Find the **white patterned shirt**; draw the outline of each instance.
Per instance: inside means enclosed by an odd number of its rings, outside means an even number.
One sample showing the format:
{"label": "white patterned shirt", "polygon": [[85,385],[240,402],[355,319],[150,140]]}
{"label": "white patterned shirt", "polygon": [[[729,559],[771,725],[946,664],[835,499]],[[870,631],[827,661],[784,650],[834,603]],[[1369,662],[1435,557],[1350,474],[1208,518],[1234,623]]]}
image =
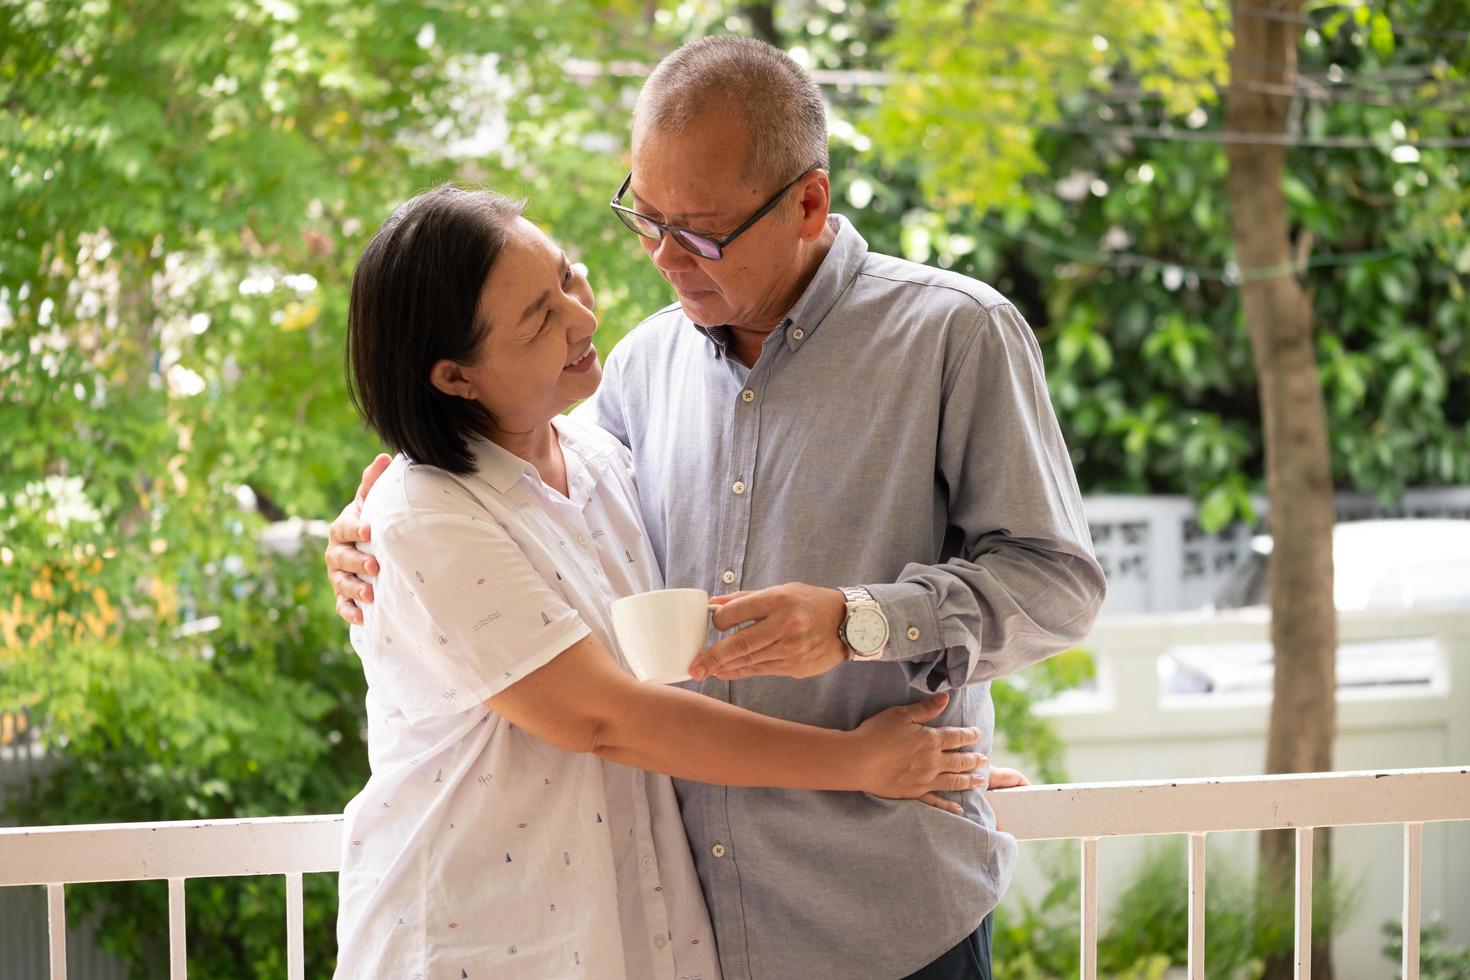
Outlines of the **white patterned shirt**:
{"label": "white patterned shirt", "polygon": [[363,511],[382,570],[352,641],[366,672],[371,780],[346,809],[338,926],[338,977],[633,980],[717,980],[719,972],[711,930],[669,778],[556,748],[513,725],[483,704],[590,633],[618,657],[607,610],[612,599],[663,585],[639,517],[629,453],[593,425],[558,417],[556,426],[566,458],[569,498],[546,486],[528,463],[486,440],[475,443],[477,473],[464,477],[397,457],[368,496]]}

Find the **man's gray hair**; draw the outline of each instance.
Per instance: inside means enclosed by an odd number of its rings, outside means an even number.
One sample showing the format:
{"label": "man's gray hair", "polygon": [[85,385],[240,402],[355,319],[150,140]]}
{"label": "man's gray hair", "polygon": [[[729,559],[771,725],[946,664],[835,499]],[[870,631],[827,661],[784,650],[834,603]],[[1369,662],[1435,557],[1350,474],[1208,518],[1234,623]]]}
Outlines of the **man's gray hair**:
{"label": "man's gray hair", "polygon": [[785,52],[754,38],[722,35],[700,38],[676,49],[661,60],[642,87],[634,111],[634,129],[679,134],[714,106],[727,106],[744,113],[750,130],[751,144],[742,175],[754,184],[783,184],[813,165],[828,169],[828,138],[826,112],[820,89],[810,75]]}

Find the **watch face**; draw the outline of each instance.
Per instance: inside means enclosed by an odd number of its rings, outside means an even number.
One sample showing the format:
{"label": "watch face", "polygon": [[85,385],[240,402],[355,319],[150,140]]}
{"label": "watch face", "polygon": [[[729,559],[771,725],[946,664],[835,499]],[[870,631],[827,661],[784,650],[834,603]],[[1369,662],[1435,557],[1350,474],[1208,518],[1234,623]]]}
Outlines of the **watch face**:
{"label": "watch face", "polygon": [[848,618],[845,627],[845,637],[848,644],[858,653],[867,654],[880,650],[887,638],[887,625],[881,613],[874,609],[865,608],[854,611]]}

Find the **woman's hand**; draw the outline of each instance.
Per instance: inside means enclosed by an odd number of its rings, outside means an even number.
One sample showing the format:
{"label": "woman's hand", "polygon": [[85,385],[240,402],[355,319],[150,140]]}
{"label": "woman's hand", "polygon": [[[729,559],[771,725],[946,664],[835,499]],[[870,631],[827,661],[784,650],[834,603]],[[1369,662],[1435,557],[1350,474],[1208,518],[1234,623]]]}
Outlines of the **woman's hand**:
{"label": "woman's hand", "polygon": [[939,728],[925,726],[943,711],[948,701],[948,693],[939,693],[914,704],[890,708],[867,719],[853,732],[862,745],[860,749],[867,776],[863,790],[887,798],[911,798],[955,814],[964,813],[959,804],[939,796],[937,792],[956,791],[984,787],[985,779],[973,773],[989,761],[983,754],[965,749],[979,741],[982,732],[976,728]]}
{"label": "woman's hand", "polygon": [[336,610],[339,617],[350,624],[362,624],[363,617],[358,604],[373,602],[372,586],[359,576],[377,575],[378,566],[374,558],[356,549],[356,543],[370,539],[370,528],[360,520],[362,507],[368,492],[391,462],[391,457],[380,453],[364,471],[354,500],[346,506],[330,527],[329,542],[324,555],[329,580],[336,598]]}
{"label": "woman's hand", "polygon": [[987,790],[999,790],[1026,787],[1031,785],[1028,777],[1020,771],[1010,768],[992,766],[989,772]]}

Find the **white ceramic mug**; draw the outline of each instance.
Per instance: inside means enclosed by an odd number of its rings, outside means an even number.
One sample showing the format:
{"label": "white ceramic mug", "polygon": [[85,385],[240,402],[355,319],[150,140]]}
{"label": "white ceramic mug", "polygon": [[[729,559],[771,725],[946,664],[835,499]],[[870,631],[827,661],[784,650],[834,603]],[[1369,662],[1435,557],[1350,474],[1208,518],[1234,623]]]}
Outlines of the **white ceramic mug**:
{"label": "white ceramic mug", "polygon": [[689,668],[697,654],[706,646],[709,617],[709,596],[704,591],[696,589],[664,589],[621,598],[611,604],[610,609],[613,626],[623,656],[641,682],[674,683],[690,679]]}

